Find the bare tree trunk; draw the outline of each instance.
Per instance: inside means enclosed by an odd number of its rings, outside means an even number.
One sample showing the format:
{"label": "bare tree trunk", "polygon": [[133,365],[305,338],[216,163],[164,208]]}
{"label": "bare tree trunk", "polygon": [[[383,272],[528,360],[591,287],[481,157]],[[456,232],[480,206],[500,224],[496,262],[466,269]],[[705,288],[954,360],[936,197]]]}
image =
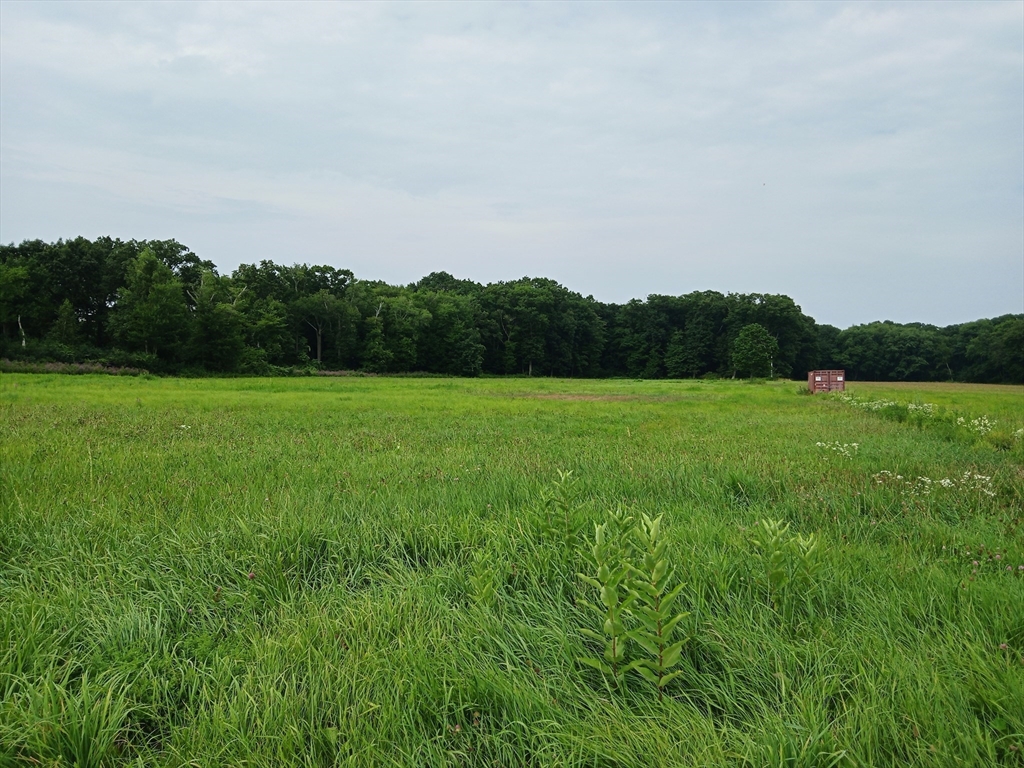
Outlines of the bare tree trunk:
{"label": "bare tree trunk", "polygon": [[322,343],[322,323],[315,324],[307,320],[306,319],[306,324],[314,330],[316,334],[317,346],[317,351],[316,358],[318,362],[321,362]]}
{"label": "bare tree trunk", "polygon": [[26,345],[26,337],[21,321],[21,316],[19,313],[18,318],[18,324],[19,330],[21,337],[21,345],[24,349]]}

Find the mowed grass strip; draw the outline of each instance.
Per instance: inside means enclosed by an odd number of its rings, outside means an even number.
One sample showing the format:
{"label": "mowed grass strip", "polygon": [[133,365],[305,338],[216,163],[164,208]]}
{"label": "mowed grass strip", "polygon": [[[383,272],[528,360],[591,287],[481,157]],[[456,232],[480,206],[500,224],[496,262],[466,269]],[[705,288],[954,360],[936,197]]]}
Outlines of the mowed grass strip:
{"label": "mowed grass strip", "polygon": [[[1024,453],[884,420],[831,399],[798,395],[796,383],[410,379],[163,379],[4,374],[0,381],[0,763],[106,765],[674,766],[679,765],[1021,765],[1024,748]],[[601,652],[580,630],[602,630],[586,602],[599,597],[576,574],[587,573],[594,528],[615,508],[664,519],[684,612],[682,674],[659,692],[636,674],[620,689],[578,660]],[[818,534],[823,548],[820,568],[792,617],[776,610],[765,564],[753,542],[760,519],[789,521],[793,535]],[[901,399],[947,402],[1006,421],[1020,414],[1020,388],[900,391]],[[577,494],[567,535],[552,535],[541,501],[560,471],[572,471]],[[470,578],[490,575],[495,592],[483,602]],[[940,485],[967,472],[991,479],[985,483]],[[846,445],[848,456],[817,443]]]}

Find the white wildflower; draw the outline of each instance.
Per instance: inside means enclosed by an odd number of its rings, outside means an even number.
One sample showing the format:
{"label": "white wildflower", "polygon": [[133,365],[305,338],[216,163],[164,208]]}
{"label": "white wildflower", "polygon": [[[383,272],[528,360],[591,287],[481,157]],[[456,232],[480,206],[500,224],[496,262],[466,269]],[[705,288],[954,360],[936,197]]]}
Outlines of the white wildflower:
{"label": "white wildflower", "polygon": [[992,487],[991,477],[968,471],[962,475],[951,478],[946,477],[937,480],[924,476],[919,476],[911,481],[898,474],[883,469],[872,477],[878,485],[891,485],[897,488],[901,494],[920,497],[932,495],[933,491],[940,490],[958,494],[976,492],[991,497],[997,495]]}
{"label": "white wildflower", "polygon": [[832,451],[846,459],[852,459],[857,452],[859,447],[859,443],[851,443],[847,444],[838,442],[827,443],[818,441],[815,445],[820,448],[824,448]]}

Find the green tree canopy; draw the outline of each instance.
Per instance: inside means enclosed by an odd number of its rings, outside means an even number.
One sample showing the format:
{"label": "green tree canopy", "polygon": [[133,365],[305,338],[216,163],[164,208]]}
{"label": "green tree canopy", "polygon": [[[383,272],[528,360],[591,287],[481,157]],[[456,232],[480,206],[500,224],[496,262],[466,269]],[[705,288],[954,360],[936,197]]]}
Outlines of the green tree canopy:
{"label": "green tree canopy", "polygon": [[182,284],[173,274],[170,268],[155,256],[153,251],[147,248],[128,264],[126,285],[119,291],[116,308],[109,322],[115,339],[128,350],[139,350],[168,359],[175,359],[179,353],[179,346],[188,333],[188,311]]}
{"label": "green tree canopy", "polygon": [[245,349],[244,326],[244,316],[234,307],[231,297],[229,280],[207,271],[202,274],[199,285],[190,294],[194,308],[187,351],[187,362],[215,371],[235,371]]}
{"label": "green tree canopy", "polygon": [[[697,377],[712,374],[798,376],[818,367],[845,368],[849,379],[893,381],[948,380],[1024,383],[1024,315],[1009,315],[941,328],[919,323],[872,323],[841,329],[818,325],[787,295],[698,291],[676,296],[655,294],[621,304],[596,302],[549,279],[530,277],[484,285],[439,271],[405,286],[356,279],[351,271],[329,265],[279,264],[267,260],[239,266],[230,277],[218,277],[214,265],[175,240],[130,240],[77,238],[47,243],[37,239],[0,247],[0,356],[35,359],[67,353],[46,340],[70,347],[75,359],[110,359],[109,350],[171,373],[187,366],[222,371],[273,372],[273,366],[306,368],[314,356],[321,367],[397,372],[420,371],[455,375],[520,374],[563,376]],[[760,327],[774,343],[751,336],[751,326]]]}
{"label": "green tree canopy", "polygon": [[773,375],[773,364],[779,350],[778,342],[763,326],[757,323],[752,323],[743,327],[739,332],[734,343],[732,358],[735,372],[750,377],[767,377]]}

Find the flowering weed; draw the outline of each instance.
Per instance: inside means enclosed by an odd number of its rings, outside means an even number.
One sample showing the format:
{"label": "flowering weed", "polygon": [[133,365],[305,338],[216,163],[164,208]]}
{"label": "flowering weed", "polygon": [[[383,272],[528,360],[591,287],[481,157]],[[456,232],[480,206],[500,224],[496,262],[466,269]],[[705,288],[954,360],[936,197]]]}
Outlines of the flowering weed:
{"label": "flowering weed", "polygon": [[974,433],[981,435],[985,435],[991,432],[994,427],[996,422],[989,419],[986,415],[981,416],[969,420],[962,416],[956,418],[956,424],[969,430]]}
{"label": "flowering weed", "polygon": [[971,416],[927,402],[905,402],[889,399],[863,400],[848,392],[836,392],[831,395],[834,399],[859,410],[875,413],[890,420],[913,423],[921,427],[929,427],[947,435],[951,439],[975,440],[983,438],[996,448],[1007,449],[1020,439],[1017,435],[1024,435],[1024,429],[997,431],[998,420],[987,415]]}
{"label": "flowering weed", "polygon": [[872,476],[877,485],[894,487],[901,493],[911,496],[923,497],[932,495],[933,491],[947,491],[960,494],[973,492],[989,497],[996,497],[991,477],[967,470],[961,475],[934,480],[928,477],[906,478],[902,475],[887,470],[883,470]]}
{"label": "flowering weed", "polygon": [[652,520],[645,515],[634,531],[641,563],[637,566],[628,566],[634,577],[629,582],[630,592],[634,599],[630,611],[636,620],[637,626],[629,636],[648,654],[648,658],[636,662],[633,668],[643,677],[656,686],[661,700],[666,685],[682,673],[673,669],[680,661],[682,649],[689,638],[675,639],[679,623],[690,614],[675,612],[674,603],[683,588],[683,583],[672,587],[675,571],[670,561],[668,550],[668,540],[662,529],[663,516]]}
{"label": "flowering weed", "polygon": [[815,445],[819,448],[828,450],[834,453],[838,456],[849,460],[853,459],[859,449],[858,443],[823,442],[818,441]]}

